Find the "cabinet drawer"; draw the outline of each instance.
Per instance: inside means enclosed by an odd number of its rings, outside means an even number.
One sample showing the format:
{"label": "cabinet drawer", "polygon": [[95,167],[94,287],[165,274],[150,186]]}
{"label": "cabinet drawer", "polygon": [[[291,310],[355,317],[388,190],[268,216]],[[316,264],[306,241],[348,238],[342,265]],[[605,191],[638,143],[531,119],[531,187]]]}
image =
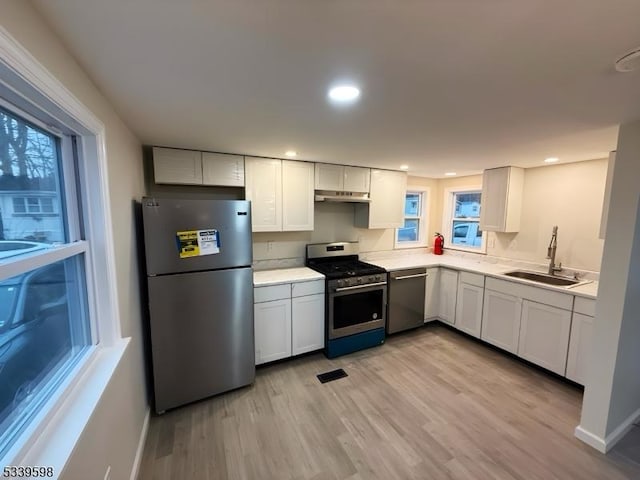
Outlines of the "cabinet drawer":
{"label": "cabinet drawer", "polygon": [[270,286],[258,287],[254,288],[254,303],[259,303],[276,300],[287,299],[291,298],[291,284],[282,284],[280,285],[274,285]]}
{"label": "cabinet drawer", "polygon": [[317,294],[323,294],[325,291],[325,281],[321,279],[320,280],[292,283],[291,293],[293,297],[298,297]]}
{"label": "cabinet drawer", "polygon": [[575,296],[574,310],[575,312],[593,317],[595,317],[596,299],[589,299],[581,297]]}
{"label": "cabinet drawer", "polygon": [[485,283],[485,279],[484,275],[477,274],[463,271],[464,272],[460,272],[460,282],[480,287],[484,287]]}
{"label": "cabinet drawer", "polygon": [[572,310],[573,306],[573,295],[558,292],[539,287],[531,286],[509,281],[506,281],[494,278],[487,278],[486,283],[486,288],[506,294],[510,295],[514,295],[523,299],[527,299],[544,304],[567,310]]}

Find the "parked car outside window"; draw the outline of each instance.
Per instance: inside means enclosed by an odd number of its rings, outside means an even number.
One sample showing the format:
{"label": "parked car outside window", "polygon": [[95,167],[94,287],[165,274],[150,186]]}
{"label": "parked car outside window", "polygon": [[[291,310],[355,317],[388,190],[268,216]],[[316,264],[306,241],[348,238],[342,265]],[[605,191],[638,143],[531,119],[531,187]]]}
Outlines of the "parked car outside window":
{"label": "parked car outside window", "polygon": [[66,280],[64,262],[59,262],[23,275],[15,276],[0,282],[0,386],[0,426],[10,417],[18,415],[27,405],[38,384],[50,373],[53,367],[71,347],[71,333],[69,329]]}

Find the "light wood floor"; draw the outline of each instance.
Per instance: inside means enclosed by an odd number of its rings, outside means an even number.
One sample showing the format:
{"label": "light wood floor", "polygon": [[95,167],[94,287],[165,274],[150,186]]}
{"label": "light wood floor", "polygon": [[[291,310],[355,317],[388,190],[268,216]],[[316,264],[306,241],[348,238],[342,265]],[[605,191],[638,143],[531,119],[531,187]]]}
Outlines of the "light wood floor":
{"label": "light wood floor", "polygon": [[[582,391],[441,326],[430,326],[391,338],[382,346],[328,361],[321,353],[258,369],[255,386],[222,395],[152,418],[139,476],[141,480],[260,479],[348,479],[352,480],[389,479],[493,479],[550,480],[584,479],[611,480],[640,478],[640,464],[619,455],[602,455],[574,438],[573,431],[579,420]],[[322,385],[314,375],[336,368],[344,368],[350,376]]]}

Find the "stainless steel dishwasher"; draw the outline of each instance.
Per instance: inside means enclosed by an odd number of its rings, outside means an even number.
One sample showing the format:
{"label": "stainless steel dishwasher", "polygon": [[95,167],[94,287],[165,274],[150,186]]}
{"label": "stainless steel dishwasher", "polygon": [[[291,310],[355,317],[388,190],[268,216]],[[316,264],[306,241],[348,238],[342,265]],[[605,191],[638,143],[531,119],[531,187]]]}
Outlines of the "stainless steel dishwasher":
{"label": "stainless steel dishwasher", "polygon": [[387,333],[390,334],[418,327],[424,325],[425,311],[425,292],[427,272],[425,268],[412,268],[389,273],[388,290],[388,304]]}

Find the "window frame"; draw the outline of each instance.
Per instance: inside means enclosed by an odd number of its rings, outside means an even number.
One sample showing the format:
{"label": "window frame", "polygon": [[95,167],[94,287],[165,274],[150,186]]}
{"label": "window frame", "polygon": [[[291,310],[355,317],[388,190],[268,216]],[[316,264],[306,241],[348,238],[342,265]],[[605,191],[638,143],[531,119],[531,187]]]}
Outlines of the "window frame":
{"label": "window frame", "polygon": [[420,213],[418,217],[403,215],[403,222],[407,219],[418,219],[418,231],[419,233],[417,241],[399,241],[398,238],[399,228],[394,229],[394,249],[420,248],[428,246],[428,238],[427,234],[429,230],[429,218],[428,211],[431,193],[430,188],[426,187],[414,186],[408,185],[404,194],[406,202],[406,196],[409,194],[416,194],[420,195]]}
{"label": "window frame", "polygon": [[[466,247],[457,244],[453,244],[451,236],[453,231],[453,224],[454,220],[461,220],[454,217],[455,206],[454,199],[456,194],[475,193],[482,193],[482,185],[469,185],[471,186],[452,187],[444,189],[442,232],[445,238],[444,247],[447,249],[482,254],[486,254],[487,250],[487,232],[482,230],[482,242],[480,248]],[[480,224],[480,217],[476,220],[470,220],[468,221]]]}
{"label": "window frame", "polygon": [[[63,378],[2,458],[2,464],[25,465],[54,465],[56,475],[60,474],[127,347],[130,339],[121,338],[113,237],[109,197],[104,124],[4,29],[0,29],[0,99],[3,107],[36,125],[63,138],[72,134],[75,140],[59,144],[62,162],[76,163],[70,152],[77,153],[78,165],[70,169],[65,165],[66,171],[75,173],[75,181],[65,181],[61,193],[65,198],[78,198],[78,215],[71,211],[58,213],[66,216],[68,231],[84,232],[86,240],[79,238],[74,242],[5,259],[0,264],[0,280],[84,253],[85,281],[92,344],[80,360],[63,372],[58,372]],[[76,192],[76,184],[81,184],[83,188]]]}

